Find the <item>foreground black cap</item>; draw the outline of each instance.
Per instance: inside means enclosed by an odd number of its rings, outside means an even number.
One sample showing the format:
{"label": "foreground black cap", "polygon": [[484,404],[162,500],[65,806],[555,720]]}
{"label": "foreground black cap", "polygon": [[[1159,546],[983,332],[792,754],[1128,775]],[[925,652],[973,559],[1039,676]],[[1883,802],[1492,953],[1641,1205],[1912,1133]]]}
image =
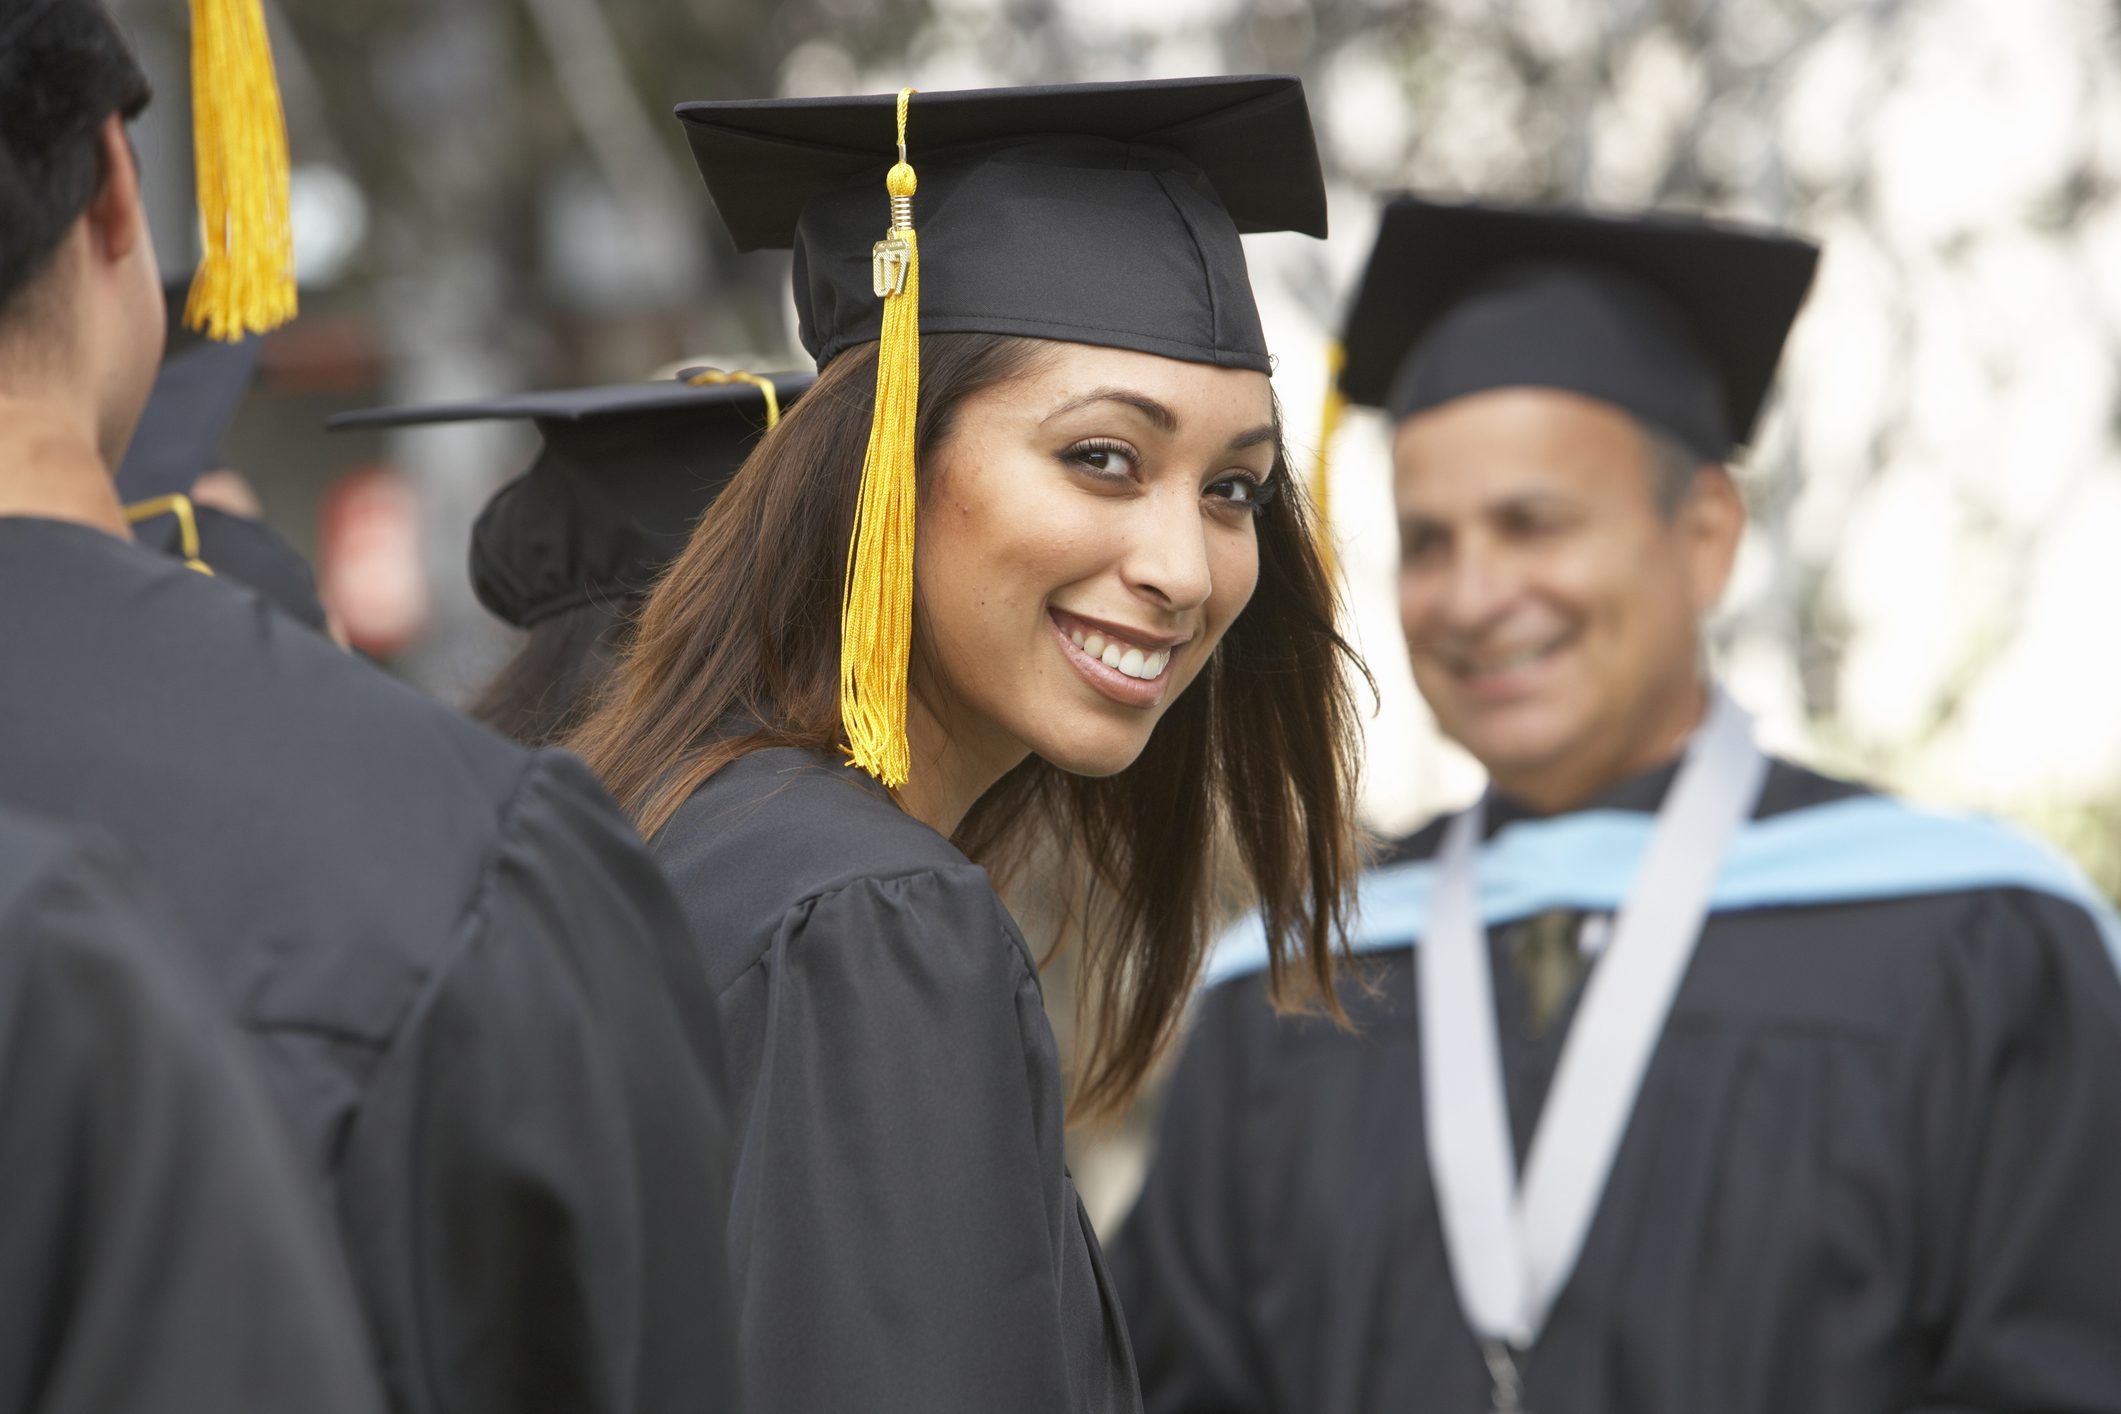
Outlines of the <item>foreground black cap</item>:
{"label": "foreground black cap", "polygon": [[[1211,364],[1269,370],[1268,359],[1238,233],[1289,230],[1325,236],[1327,203],[1302,82],[1293,76],[1266,75],[923,93],[910,99],[906,158],[919,176],[912,221],[919,234],[921,332],[992,332],[1118,347]],[[712,196],[739,249],[792,247],[801,340],[821,366],[850,345],[880,338],[883,301],[872,286],[871,249],[891,222],[884,175],[895,160],[895,95],[681,104],[677,110]]]}
{"label": "foreground black cap", "polygon": [[[262,337],[253,335],[228,344],[182,333],[173,322],[166,356],[115,481],[120,500],[129,507],[189,492],[202,475],[221,466],[218,446],[255,379]],[[189,512],[197,559],[218,576],[246,585],[307,626],[322,633],[328,624],[311,569],[298,551],[266,523],[197,504]],[[177,558],[187,558],[183,522],[173,510],[141,520],[133,527],[136,543]],[[165,296],[181,306],[185,286],[166,287]]]}
{"label": "foreground black cap", "polygon": [[[330,428],[403,426],[481,420],[533,419],[545,444],[530,469],[497,492],[474,524],[470,572],[479,601],[498,617],[523,629],[583,603],[609,603],[647,592],[662,569],[681,552],[699,518],[740,467],[767,424],[764,390],[743,381],[694,386],[683,380],[514,395],[482,401],[372,410],[334,416]],[[768,373],[782,412],[815,381],[812,373]]]}
{"label": "foreground black cap", "polygon": [[262,338],[252,336],[230,344],[201,339],[163,363],[116,478],[120,500],[129,503],[188,491],[201,475],[219,466],[217,455],[222,437],[253,382]]}
{"label": "foreground black cap", "polygon": [[1618,219],[1579,212],[1442,204],[1409,197],[1390,202],[1343,340],[1347,356],[1339,387],[1354,403],[1384,407],[1398,420],[1472,393],[1512,386],[1551,387],[1598,398],[1656,426],[1706,461],[1722,461],[1750,438],[1788,332],[1814,278],[1819,248],[1802,238],[1664,214]]}

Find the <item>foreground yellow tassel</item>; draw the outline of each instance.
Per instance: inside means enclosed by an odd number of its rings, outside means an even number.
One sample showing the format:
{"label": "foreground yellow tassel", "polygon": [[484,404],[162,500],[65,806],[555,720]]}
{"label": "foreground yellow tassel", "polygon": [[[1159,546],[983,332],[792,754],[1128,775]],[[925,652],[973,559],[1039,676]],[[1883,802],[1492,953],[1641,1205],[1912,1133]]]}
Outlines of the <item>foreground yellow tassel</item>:
{"label": "foreground yellow tassel", "polygon": [[874,412],[851,538],[843,596],[840,709],[850,760],[893,790],[905,784],[911,767],[906,725],[909,662],[912,634],[916,491],[915,438],[919,372],[919,260],[910,207],[917,179],[906,159],[906,120],[911,88],[900,91],[897,106],[899,161],[887,175],[893,221],[886,238],[872,249],[873,288],[885,300]]}
{"label": "foreground yellow tassel", "polygon": [[1318,447],[1310,481],[1310,492],[1315,521],[1314,529],[1319,555],[1329,575],[1333,572],[1335,561],[1330,520],[1330,491],[1329,472],[1331,447],[1348,401],[1340,389],[1339,380],[1345,361],[1345,349],[1336,339],[1328,345],[1328,387],[1322,408]]}
{"label": "foreground yellow tassel", "polygon": [[289,201],[289,159],[285,125],[260,0],[190,0],[195,164],[205,252],[189,293],[183,322],[217,340],[234,342],[248,332],[265,332],[293,318],[297,307]]}

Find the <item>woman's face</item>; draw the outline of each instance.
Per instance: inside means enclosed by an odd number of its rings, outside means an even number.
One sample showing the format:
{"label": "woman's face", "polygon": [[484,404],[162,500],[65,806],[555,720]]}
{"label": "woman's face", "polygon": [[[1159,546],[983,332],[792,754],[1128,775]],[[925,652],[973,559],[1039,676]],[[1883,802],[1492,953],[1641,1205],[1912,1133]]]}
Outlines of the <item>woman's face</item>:
{"label": "woman's face", "polygon": [[932,654],[915,690],[954,746],[1007,768],[1027,750],[1072,773],[1099,776],[1120,771],[1138,756],[1161,715],[1197,675],[1254,590],[1258,568],[1254,518],[1274,466],[1277,437],[1267,376],[1088,345],[1054,343],[1030,374],[967,399],[930,472],[918,523],[916,583]]}

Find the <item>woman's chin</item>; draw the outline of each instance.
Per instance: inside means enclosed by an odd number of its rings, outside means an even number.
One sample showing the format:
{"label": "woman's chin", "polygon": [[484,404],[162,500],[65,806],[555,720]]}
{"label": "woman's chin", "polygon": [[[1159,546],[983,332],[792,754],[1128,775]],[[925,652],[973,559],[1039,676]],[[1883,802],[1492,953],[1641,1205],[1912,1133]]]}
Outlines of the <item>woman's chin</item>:
{"label": "woman's chin", "polygon": [[1044,740],[1031,743],[1033,752],[1051,765],[1069,774],[1090,777],[1114,776],[1134,763],[1148,743],[1148,732],[1114,730],[1109,723],[1083,730],[1053,734]]}

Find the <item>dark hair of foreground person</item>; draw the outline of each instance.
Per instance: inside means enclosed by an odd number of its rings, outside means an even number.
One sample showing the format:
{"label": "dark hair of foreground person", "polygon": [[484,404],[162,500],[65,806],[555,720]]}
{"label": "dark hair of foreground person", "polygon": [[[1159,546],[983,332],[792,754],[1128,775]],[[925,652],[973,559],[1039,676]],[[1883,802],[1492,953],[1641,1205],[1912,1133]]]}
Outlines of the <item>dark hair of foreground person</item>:
{"label": "dark hair of foreground person", "polygon": [[[1175,1029],[1222,910],[1220,853],[1227,845],[1258,900],[1274,950],[1274,993],[1285,1005],[1319,1001],[1339,1017],[1330,985],[1348,881],[1359,864],[1350,801],[1360,742],[1349,667],[1360,663],[1334,627],[1333,593],[1302,504],[1279,469],[1283,490],[1258,512],[1259,584],[1199,682],[1174,703],[1133,766],[1105,779],[1071,775],[1032,755],[986,792],[952,839],[1004,889],[1032,863],[1061,863],[1071,886],[1062,937],[1082,944],[1081,993],[1090,1016],[1071,1109],[1092,1117],[1124,1106]],[[633,652],[614,677],[608,698],[571,740],[643,831],[653,835],[700,785],[729,763],[764,748],[840,751],[840,589],[873,409],[878,347],[872,342],[841,354],[745,464],[641,612]],[[1040,341],[992,334],[939,332],[922,340],[916,440],[922,486],[964,400],[1027,373],[1041,355]],[[915,660],[926,651],[916,599]]]}

